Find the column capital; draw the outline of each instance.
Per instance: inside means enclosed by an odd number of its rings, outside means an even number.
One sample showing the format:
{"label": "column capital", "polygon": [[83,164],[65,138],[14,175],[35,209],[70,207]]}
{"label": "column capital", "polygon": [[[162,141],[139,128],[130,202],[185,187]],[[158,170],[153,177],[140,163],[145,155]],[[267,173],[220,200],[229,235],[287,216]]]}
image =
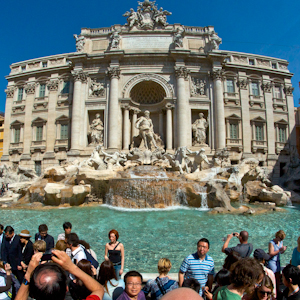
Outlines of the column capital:
{"label": "column capital", "polygon": [[87,81],[87,75],[84,71],[83,73],[83,70],[75,70],[77,71],[72,71],[72,76],[73,74],[74,81],[82,81],[80,82],[86,83]]}
{"label": "column capital", "polygon": [[171,110],[175,108],[175,105],[170,103],[167,103],[165,106],[166,110]]}
{"label": "column capital", "polygon": [[271,93],[272,84],[269,82],[265,82],[267,83],[262,83],[261,87],[265,93]]}
{"label": "column capital", "polygon": [[34,94],[35,92],[36,84],[34,83],[29,83],[24,86],[26,87],[24,87],[27,94]]}
{"label": "column capital", "polygon": [[127,104],[121,104],[121,108],[125,110],[130,110],[131,108],[131,106],[130,105],[126,103]]}
{"label": "column capital", "polygon": [[221,80],[223,75],[223,71],[220,69],[213,69],[211,73],[212,78],[215,80]]}
{"label": "column capital", "polygon": [[106,75],[112,79],[112,78],[116,78],[119,79],[120,77],[120,68],[118,67],[108,67],[107,72],[106,70]]}
{"label": "column capital", "polygon": [[248,80],[245,78],[241,79],[240,78],[237,82],[237,86],[241,89],[247,89],[248,84]]}
{"label": "column capital", "polygon": [[284,86],[284,91],[287,96],[291,96],[294,90],[295,89],[291,86]]}
{"label": "column capital", "polygon": [[50,80],[47,84],[47,86],[50,92],[51,91],[57,91],[58,89],[58,85],[59,81],[57,80]]}
{"label": "column capital", "polygon": [[17,88],[13,87],[13,89],[11,86],[9,89],[8,87],[5,91],[5,92],[7,96],[7,98],[13,98],[15,89]]}
{"label": "column capital", "polygon": [[131,109],[133,113],[133,114],[137,114],[141,112],[141,110],[137,108],[131,108]]}
{"label": "column capital", "polygon": [[190,70],[189,70],[184,66],[179,66],[181,67],[176,66],[174,67],[175,71],[175,74],[176,78],[184,78],[186,81],[188,78],[189,73],[190,75]]}

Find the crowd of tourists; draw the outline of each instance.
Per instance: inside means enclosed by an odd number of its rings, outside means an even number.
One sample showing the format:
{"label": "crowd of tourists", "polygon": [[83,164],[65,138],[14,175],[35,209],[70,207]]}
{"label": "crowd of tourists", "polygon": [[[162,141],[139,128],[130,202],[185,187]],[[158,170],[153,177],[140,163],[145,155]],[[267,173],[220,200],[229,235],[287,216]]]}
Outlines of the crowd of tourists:
{"label": "crowd of tourists", "polygon": [[[4,226],[0,224],[0,300],[25,300],[29,298],[40,300],[67,300],[71,299],[78,300],[86,299],[91,300],[144,300],[148,299],[159,300],[178,299],[249,300],[300,299],[299,283],[300,279],[300,236],[298,240],[298,246],[294,249],[290,264],[282,269],[280,263],[280,255],[286,251],[283,241],[286,235],[282,229],[275,233],[275,237],[269,242],[268,253],[261,249],[253,249],[253,245],[248,242],[249,235],[247,231],[236,232],[227,235],[221,250],[226,256],[222,269],[215,274],[214,261],[209,254],[210,244],[208,239],[202,237],[198,242],[196,252],[186,257],[181,264],[178,275],[178,280],[174,280],[168,275],[172,266],[171,261],[167,258],[162,258],[157,262],[158,276],[144,284],[142,274],[134,269],[123,275],[125,259],[124,245],[119,242],[119,232],[113,229],[108,234],[109,241],[105,247],[104,260],[99,259],[86,240],[80,239],[76,233],[72,232],[72,225],[69,221],[63,224],[64,231],[55,240],[48,232],[48,226],[41,223],[32,243],[30,232],[24,228],[17,236],[12,226]],[[229,247],[229,242],[235,236],[240,242],[234,247]]]}

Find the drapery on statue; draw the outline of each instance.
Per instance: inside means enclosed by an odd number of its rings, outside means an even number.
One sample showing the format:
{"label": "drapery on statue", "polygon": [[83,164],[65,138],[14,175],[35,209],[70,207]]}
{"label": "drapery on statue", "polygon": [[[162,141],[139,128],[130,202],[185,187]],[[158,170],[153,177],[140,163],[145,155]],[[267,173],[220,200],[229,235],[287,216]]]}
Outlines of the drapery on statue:
{"label": "drapery on statue", "polygon": [[127,11],[123,16],[127,17],[127,19],[128,25],[130,29],[135,25],[138,24],[139,18],[137,11],[136,13],[131,7],[130,12]]}
{"label": "drapery on statue", "polygon": [[91,144],[103,144],[103,132],[104,126],[103,128],[103,123],[100,118],[100,114],[97,113],[94,120],[92,122],[90,126],[90,130],[89,132],[91,139]]}
{"label": "drapery on statue", "polygon": [[146,149],[151,150],[151,143],[156,148],[158,148],[156,144],[154,136],[155,136],[155,134],[153,130],[153,124],[151,119],[150,118],[150,113],[147,109],[144,113],[144,116],[138,118],[135,124],[135,126],[138,130],[139,128],[139,134],[143,141],[144,141],[144,145]]}
{"label": "drapery on statue", "polygon": [[206,144],[206,128],[208,127],[208,123],[204,117],[204,115],[203,113],[199,113],[199,119],[198,119],[192,124],[193,136],[193,145],[197,144],[204,145]]}

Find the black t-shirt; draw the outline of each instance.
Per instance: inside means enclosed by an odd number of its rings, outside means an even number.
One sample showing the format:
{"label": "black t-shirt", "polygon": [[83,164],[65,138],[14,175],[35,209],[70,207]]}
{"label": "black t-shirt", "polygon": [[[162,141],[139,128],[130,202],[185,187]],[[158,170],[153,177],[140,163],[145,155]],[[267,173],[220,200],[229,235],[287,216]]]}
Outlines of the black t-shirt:
{"label": "black t-shirt", "polygon": [[253,250],[253,245],[249,243],[247,244],[238,244],[238,245],[234,247],[228,248],[225,249],[225,253],[228,255],[229,254],[233,251],[234,251],[238,252],[241,256],[242,258],[249,257],[251,254]]}
{"label": "black t-shirt", "polygon": [[300,300],[300,290],[294,294],[288,297],[288,294],[289,290],[290,289],[286,288],[283,293],[283,299],[288,300]]}

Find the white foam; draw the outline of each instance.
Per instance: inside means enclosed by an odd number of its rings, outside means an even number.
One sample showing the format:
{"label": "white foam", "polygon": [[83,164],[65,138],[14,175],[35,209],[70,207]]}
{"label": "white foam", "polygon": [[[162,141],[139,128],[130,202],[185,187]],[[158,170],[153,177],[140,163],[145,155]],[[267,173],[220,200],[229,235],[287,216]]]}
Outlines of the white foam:
{"label": "white foam", "polygon": [[103,204],[102,207],[106,207],[113,210],[123,211],[132,212],[140,212],[159,211],[163,211],[182,210],[187,210],[194,209],[189,207],[183,206],[170,206],[163,208],[132,208],[118,207],[106,204]]}

